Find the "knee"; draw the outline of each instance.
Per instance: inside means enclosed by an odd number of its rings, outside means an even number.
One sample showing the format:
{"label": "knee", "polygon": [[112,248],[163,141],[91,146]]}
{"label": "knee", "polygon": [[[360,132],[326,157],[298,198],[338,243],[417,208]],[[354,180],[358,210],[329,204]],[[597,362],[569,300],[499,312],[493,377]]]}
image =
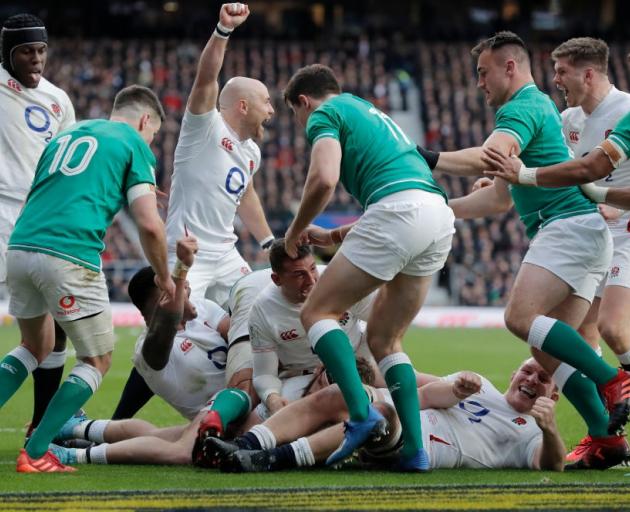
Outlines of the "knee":
{"label": "knee", "polygon": [[600,332],[597,324],[593,322],[586,322],[581,325],[578,329],[578,333],[585,339],[590,346],[597,347],[600,337]]}
{"label": "knee", "polygon": [[602,337],[613,351],[618,354],[626,352],[630,347],[628,347],[628,331],[618,322],[603,320],[597,325]]}
{"label": "knee", "polygon": [[112,352],[109,352],[103,355],[82,357],[80,359],[84,362],[96,368],[100,373],[103,377],[107,372],[111,368]]}
{"label": "knee", "polygon": [[504,318],[507,329],[512,333],[523,340],[527,340],[529,332],[533,319],[521,315],[514,309],[508,307],[505,312]]}

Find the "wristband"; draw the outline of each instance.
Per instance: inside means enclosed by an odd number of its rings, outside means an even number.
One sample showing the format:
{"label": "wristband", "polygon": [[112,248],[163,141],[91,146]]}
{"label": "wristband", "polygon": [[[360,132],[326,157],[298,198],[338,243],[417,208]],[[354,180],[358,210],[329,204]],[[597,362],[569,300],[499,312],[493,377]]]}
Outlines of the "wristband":
{"label": "wristband", "polygon": [[420,154],[426,161],[430,169],[433,170],[437,165],[440,154],[439,152],[428,150],[417,145],[417,150]]}
{"label": "wristband", "polygon": [[593,183],[589,183],[580,185],[582,192],[592,200],[597,203],[605,203],[607,194],[609,190],[609,188],[596,185]]}
{"label": "wristband", "polygon": [[527,168],[523,163],[518,173],[518,183],[525,185],[537,186],[537,181],[536,174],[538,168]]}
{"label": "wristband", "polygon": [[269,236],[260,241],[259,244],[262,250],[269,250],[275,239],[273,235],[269,235]]}
{"label": "wristband", "polygon": [[220,38],[224,39],[228,39],[234,29],[230,29],[226,27],[219,21],[215,29],[215,35]]}
{"label": "wristband", "polygon": [[172,274],[173,279],[179,279],[183,280],[187,277],[187,273],[190,267],[184,264],[181,260],[177,259],[173,269]]}

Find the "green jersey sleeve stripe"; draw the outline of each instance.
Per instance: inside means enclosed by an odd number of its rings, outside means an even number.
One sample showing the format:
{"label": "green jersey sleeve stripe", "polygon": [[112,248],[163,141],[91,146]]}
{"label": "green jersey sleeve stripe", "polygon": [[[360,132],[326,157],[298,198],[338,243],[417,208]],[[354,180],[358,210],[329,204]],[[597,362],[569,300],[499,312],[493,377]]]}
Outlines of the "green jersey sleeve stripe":
{"label": "green jersey sleeve stripe", "polygon": [[523,140],[521,136],[515,131],[507,128],[497,127],[499,128],[495,128],[494,132],[500,132],[507,133],[515,137],[521,146],[523,145]]}
{"label": "green jersey sleeve stripe", "polygon": [[323,138],[332,138],[336,140],[340,140],[339,139],[338,135],[332,132],[324,132],[314,137],[312,144]]}
{"label": "green jersey sleeve stripe", "polygon": [[613,133],[613,134],[610,135],[608,139],[612,141],[621,146],[621,148],[625,154],[626,157],[629,149],[627,144],[620,137]]}

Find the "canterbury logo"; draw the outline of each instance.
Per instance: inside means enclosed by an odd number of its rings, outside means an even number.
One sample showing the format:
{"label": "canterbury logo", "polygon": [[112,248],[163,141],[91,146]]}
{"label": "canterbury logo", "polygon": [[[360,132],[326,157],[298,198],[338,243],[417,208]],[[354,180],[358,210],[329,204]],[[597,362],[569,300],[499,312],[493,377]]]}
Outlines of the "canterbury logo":
{"label": "canterbury logo", "polygon": [[293,340],[298,338],[299,336],[296,331],[296,329],[290,329],[292,330],[285,331],[280,333],[280,336],[281,340],[288,341]]}
{"label": "canterbury logo", "polygon": [[13,366],[7,363],[2,363],[1,365],[0,363],[0,368],[1,368],[5,370],[14,375],[18,374],[17,373],[17,369]]}
{"label": "canterbury logo", "polygon": [[230,139],[226,137],[221,140],[221,145],[227,150],[231,152],[232,150],[233,152],[233,144],[234,144]]}

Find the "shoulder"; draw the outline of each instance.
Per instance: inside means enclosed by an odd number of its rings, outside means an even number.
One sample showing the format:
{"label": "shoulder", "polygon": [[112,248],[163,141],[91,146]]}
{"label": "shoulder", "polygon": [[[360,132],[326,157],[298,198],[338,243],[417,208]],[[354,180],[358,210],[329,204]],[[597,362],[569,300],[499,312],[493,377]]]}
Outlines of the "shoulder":
{"label": "shoulder", "polygon": [[584,113],[581,107],[569,107],[561,112],[561,116],[564,124],[572,123],[578,120],[578,118],[584,117]]}

